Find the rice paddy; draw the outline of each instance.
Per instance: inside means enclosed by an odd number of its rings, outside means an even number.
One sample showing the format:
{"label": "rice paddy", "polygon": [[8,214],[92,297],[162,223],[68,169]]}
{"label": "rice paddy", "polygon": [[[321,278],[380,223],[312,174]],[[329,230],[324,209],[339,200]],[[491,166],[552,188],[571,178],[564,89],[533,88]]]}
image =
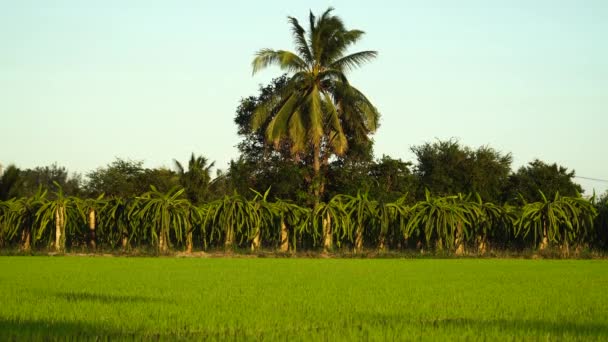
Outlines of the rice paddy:
{"label": "rice paddy", "polygon": [[602,260],[441,259],[361,259],[185,258],[60,257],[0,257],[0,340],[142,340],[447,340],[608,340],[608,262]]}

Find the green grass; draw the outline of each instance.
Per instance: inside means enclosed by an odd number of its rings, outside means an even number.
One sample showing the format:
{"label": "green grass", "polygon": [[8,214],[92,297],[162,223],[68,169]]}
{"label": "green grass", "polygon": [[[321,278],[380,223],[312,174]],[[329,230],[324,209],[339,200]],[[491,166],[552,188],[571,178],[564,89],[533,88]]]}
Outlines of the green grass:
{"label": "green grass", "polygon": [[252,340],[437,340],[454,339],[483,340],[608,340],[608,262],[601,260],[582,260],[412,259],[264,259],[254,258],[210,259],[82,257],[0,257],[0,340],[43,339],[139,340],[144,339],[177,340],[227,339]]}

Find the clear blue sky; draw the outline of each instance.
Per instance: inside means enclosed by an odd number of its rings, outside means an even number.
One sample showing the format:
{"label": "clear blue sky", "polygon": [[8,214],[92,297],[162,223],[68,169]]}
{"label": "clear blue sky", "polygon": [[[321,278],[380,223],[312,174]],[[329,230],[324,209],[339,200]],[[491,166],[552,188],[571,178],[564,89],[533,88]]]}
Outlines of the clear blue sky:
{"label": "clear blue sky", "polygon": [[[409,147],[437,139],[459,138],[462,143],[475,148],[485,144],[504,152],[513,152],[515,169],[535,158],[564,165],[582,176],[608,179],[608,161],[606,154],[608,123],[608,1],[513,0],[505,1],[297,1],[107,1],[0,0],[0,163],[29,167],[56,163],[83,174],[118,157],[144,160],[147,167],[171,166],[173,157],[185,161],[192,151],[207,156],[221,168],[238,155],[234,145],[238,143],[233,117],[240,98],[256,94],[258,85],[281,73],[273,68],[252,77],[250,64],[255,51],[261,48],[293,49],[286,15],[293,15],[305,22],[309,8],[318,13],[333,5],[348,27],[362,29],[368,33],[354,50],[371,49],[380,51],[377,60],[350,74],[351,82],[366,93],[382,113],[382,125],[375,136],[375,153],[413,160]],[[578,180],[587,190],[605,191],[608,184]]]}

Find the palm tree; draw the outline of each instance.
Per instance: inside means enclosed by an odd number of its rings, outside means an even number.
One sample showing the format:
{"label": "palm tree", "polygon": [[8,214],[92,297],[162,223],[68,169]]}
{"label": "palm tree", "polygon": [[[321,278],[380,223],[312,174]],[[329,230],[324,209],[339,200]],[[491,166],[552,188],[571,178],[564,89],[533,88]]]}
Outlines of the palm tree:
{"label": "palm tree", "polygon": [[381,251],[385,251],[388,249],[387,238],[395,237],[405,230],[409,218],[410,210],[407,204],[407,194],[406,194],[394,202],[384,203],[379,203],[377,207],[377,218],[379,221],[379,225],[373,225],[377,226],[378,234],[378,249]]}
{"label": "palm tree", "polygon": [[495,235],[500,232],[506,235],[511,231],[516,218],[514,212],[507,207],[498,205],[490,202],[484,202],[479,194],[476,192],[476,203],[480,214],[475,222],[475,227],[474,227],[476,238],[478,253],[482,255],[486,253],[488,248],[488,238]]}
{"label": "palm tree", "polygon": [[237,242],[241,243],[245,240],[253,240],[260,227],[260,212],[253,202],[249,201],[244,197],[236,193],[231,196],[225,196],[221,199],[208,203],[204,211],[203,224],[205,227],[210,229],[210,242],[216,236],[224,238],[224,246],[227,250],[232,249]]}
{"label": "palm tree", "polygon": [[289,252],[289,238],[291,232],[292,246],[292,250],[296,250],[298,234],[301,237],[304,233],[308,233],[310,235],[314,235],[310,222],[311,216],[311,210],[308,208],[302,207],[290,202],[284,201],[279,199],[273,203],[273,204],[279,217],[280,233],[279,231],[279,252]]}
{"label": "palm tree", "polygon": [[350,229],[349,232],[355,231],[354,248],[355,253],[361,252],[363,248],[364,238],[366,227],[373,226],[377,226],[378,210],[378,202],[369,199],[367,193],[362,194],[358,191],[357,196],[351,196],[345,195],[345,209],[350,217],[350,222],[354,223],[354,229]]}
{"label": "palm tree", "polygon": [[464,218],[457,221],[455,240],[455,244],[456,248],[455,253],[457,255],[462,255],[465,253],[466,243],[469,239],[475,227],[475,223],[481,221],[483,216],[483,212],[480,205],[476,202],[471,200],[471,194],[465,196],[460,193],[454,197],[454,204],[461,213]]}
{"label": "palm tree", "polygon": [[80,208],[82,212],[86,214],[89,231],[89,245],[91,249],[95,250],[97,245],[96,236],[96,232],[97,214],[99,210],[104,204],[102,201],[104,194],[102,194],[96,198],[89,198],[79,201]]}
{"label": "palm tree", "polygon": [[96,242],[107,244],[113,249],[120,242],[124,251],[129,248],[131,239],[137,237],[136,230],[142,226],[138,224],[138,217],[133,215],[130,216],[129,213],[136,212],[139,205],[138,199],[130,198],[115,197],[103,201],[98,211],[96,229]]}
{"label": "palm tree", "polygon": [[350,218],[345,205],[346,198],[342,195],[336,195],[327,203],[321,202],[317,203],[311,212],[312,226],[316,237],[320,229],[322,233],[321,232],[324,253],[333,250],[334,237],[339,248],[343,238],[352,236]]}
{"label": "palm tree", "polygon": [[533,232],[535,245],[540,238],[539,251],[548,247],[550,242],[561,244],[562,243],[567,253],[568,249],[568,244],[574,241],[580,236],[585,236],[586,231],[592,227],[594,218],[597,214],[595,207],[588,201],[579,197],[562,197],[557,192],[552,200],[548,200],[542,191],[539,190],[542,200],[538,202],[525,203],[522,209],[522,213],[516,225],[516,235],[523,233],[524,237]]}
{"label": "palm tree", "polygon": [[11,214],[14,200],[4,201],[0,200],[0,247],[3,247],[9,236],[14,236],[14,233],[12,231],[14,228],[10,225],[10,221],[9,216]]}
{"label": "palm tree", "polygon": [[425,192],[425,200],[419,202],[411,208],[410,218],[403,232],[406,239],[418,230],[425,236],[428,247],[433,239],[435,240],[437,249],[441,250],[445,246],[450,247],[456,245],[460,247],[469,234],[469,229],[471,225],[470,219],[467,218],[470,216],[469,208],[458,201],[460,196],[432,197],[428,189]]}
{"label": "palm tree", "polygon": [[594,222],[594,235],[592,241],[594,245],[605,249],[608,245],[608,191],[604,195],[597,198],[594,195],[594,203],[596,210],[598,214]]}
{"label": "palm tree", "polygon": [[59,183],[53,182],[57,189],[53,194],[55,199],[49,200],[43,200],[42,204],[39,208],[36,214],[36,221],[38,228],[36,235],[36,241],[44,237],[44,233],[51,224],[55,226],[54,233],[50,228],[47,236],[49,245],[54,237],[54,247],[57,252],[64,252],[66,247],[66,240],[68,232],[73,237],[80,231],[85,221],[85,215],[80,209],[78,198],[65,196],[62,188]]}
{"label": "palm tree", "polygon": [[273,64],[290,73],[290,77],[285,86],[276,90],[267,101],[260,103],[253,114],[251,126],[254,131],[264,128],[266,140],[278,147],[281,142],[288,141],[294,160],[299,160],[301,154],[309,153],[312,147],[312,158],[313,178],[311,183],[316,202],[319,202],[324,188],[324,182],[321,172],[321,163],[327,163],[331,154],[342,155],[347,151],[349,139],[353,141],[369,140],[368,135],[374,132],[378,126],[379,113],[366,96],[350,84],[346,76],[347,71],[358,67],[376,57],[377,51],[362,51],[350,54],[346,54],[348,48],[362,38],[365,32],[358,30],[347,30],[339,17],[332,15],[333,8],[329,8],[318,19],[310,12],[308,33],[299,23],[297,19],[288,16],[297,53],[283,50],[260,49],[252,63],[253,74]]}
{"label": "palm tree", "polygon": [[188,165],[187,172],[183,165],[178,161],[174,159],[175,166],[180,179],[180,183],[185,189],[186,196],[192,204],[197,205],[201,204],[207,198],[209,184],[211,180],[211,169],[215,163],[213,162],[209,164],[207,158],[200,156],[196,156],[192,152]]}
{"label": "palm tree", "polygon": [[250,201],[257,213],[258,220],[257,222],[257,226],[253,227],[251,234],[250,232],[251,240],[251,250],[256,251],[260,249],[262,241],[262,233],[265,233],[266,237],[272,235],[270,231],[275,225],[275,218],[280,216],[276,206],[266,200],[270,191],[269,187],[264,194],[262,194],[252,189],[251,189],[255,194],[254,198]]}
{"label": "palm tree", "polygon": [[141,222],[145,225],[144,229],[150,232],[153,242],[158,242],[158,247],[160,252],[166,252],[170,245],[170,237],[172,231],[177,241],[181,242],[184,232],[188,232],[191,226],[190,217],[191,204],[187,199],[180,198],[185,190],[173,188],[166,193],[159,192],[154,186],[150,186],[152,190],[137,198],[142,202],[140,208],[133,214],[140,218]]}
{"label": "palm tree", "polygon": [[45,201],[46,192],[39,188],[37,192],[34,196],[10,200],[3,203],[6,210],[2,216],[5,229],[6,238],[11,239],[20,233],[21,235],[21,249],[24,251],[30,251],[32,244],[36,242],[32,240],[32,232],[36,232],[36,215],[39,209]]}

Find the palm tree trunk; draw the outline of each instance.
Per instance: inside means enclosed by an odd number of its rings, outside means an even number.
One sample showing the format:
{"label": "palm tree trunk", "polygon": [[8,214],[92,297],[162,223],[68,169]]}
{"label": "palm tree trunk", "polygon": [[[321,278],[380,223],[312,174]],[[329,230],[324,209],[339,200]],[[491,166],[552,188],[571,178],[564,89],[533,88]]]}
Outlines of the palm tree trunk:
{"label": "palm tree trunk", "polygon": [[486,239],[482,235],[478,235],[477,237],[478,245],[478,254],[481,255],[485,255],[487,251],[487,247],[488,248]]}
{"label": "palm tree trunk", "polygon": [[281,219],[281,223],[280,242],[280,251],[283,252],[288,252],[289,248],[289,242],[288,240],[289,236],[287,226],[284,221],[285,220]]}
{"label": "palm tree trunk", "polygon": [[320,143],[314,144],[313,159],[313,192],[315,200],[315,205],[320,201],[321,194],[320,171]]}
{"label": "palm tree trunk", "polygon": [[539,247],[539,250],[543,250],[547,248],[549,244],[548,241],[548,236],[546,222],[545,220],[543,223],[543,235],[541,243]]}
{"label": "palm tree trunk", "polygon": [[193,234],[191,229],[190,229],[187,234],[186,241],[186,252],[187,254],[191,254],[193,250]]}
{"label": "palm tree trunk", "polygon": [[23,251],[28,252],[31,250],[31,229],[29,225],[24,229],[22,236],[23,245],[22,248]]}
{"label": "palm tree trunk", "polygon": [[436,242],[436,247],[438,251],[442,251],[443,249],[443,242],[442,238],[438,238],[438,240]]}
{"label": "palm tree trunk", "polygon": [[122,242],[121,242],[123,250],[126,251],[128,248],[128,236],[127,236],[124,234],[123,233]]}
{"label": "palm tree trunk", "polygon": [[331,217],[328,212],[323,219],[322,225],[323,227],[323,243],[324,251],[327,252],[331,250],[332,248],[332,241],[331,221]]}
{"label": "palm tree trunk", "polygon": [[357,253],[362,251],[363,245],[363,226],[361,225],[357,227],[355,238],[355,252]]}
{"label": "palm tree trunk", "polygon": [[225,243],[225,248],[228,249],[232,248],[232,247],[234,243],[234,229],[232,225],[230,224],[229,224],[226,230]]}
{"label": "palm tree trunk", "polygon": [[88,216],[89,218],[89,224],[90,242],[90,246],[92,250],[96,250],[96,230],[95,232],[96,226],[96,214],[94,209],[90,208]]}
{"label": "palm tree trunk", "polygon": [[569,245],[568,241],[564,241],[564,244],[562,246],[562,252],[564,256],[569,257],[570,253]]}
{"label": "palm tree trunk", "polygon": [[55,231],[56,229],[55,237],[55,241],[54,246],[56,251],[60,251],[61,228],[60,213],[59,208],[56,208],[55,213]]}
{"label": "palm tree trunk", "polygon": [[160,252],[164,252],[165,248],[165,239],[162,229],[159,235],[159,248]]}
{"label": "palm tree trunk", "polygon": [[464,237],[464,233],[462,225],[462,222],[458,222],[457,226],[456,235],[456,240],[455,242],[457,246],[455,253],[457,255],[464,255],[465,251]]}
{"label": "palm tree trunk", "polygon": [[257,232],[256,230],[254,237],[252,241],[251,248],[252,251],[256,251],[260,249],[261,241],[261,230],[258,226]]}
{"label": "palm tree trunk", "polygon": [[378,250],[383,252],[387,250],[386,239],[386,234],[383,230],[382,232],[381,230],[378,243]]}
{"label": "palm tree trunk", "polygon": [[55,214],[56,237],[55,242],[55,248],[57,252],[63,252],[65,249],[65,235],[64,237],[65,229],[65,208],[61,205],[56,208]]}

